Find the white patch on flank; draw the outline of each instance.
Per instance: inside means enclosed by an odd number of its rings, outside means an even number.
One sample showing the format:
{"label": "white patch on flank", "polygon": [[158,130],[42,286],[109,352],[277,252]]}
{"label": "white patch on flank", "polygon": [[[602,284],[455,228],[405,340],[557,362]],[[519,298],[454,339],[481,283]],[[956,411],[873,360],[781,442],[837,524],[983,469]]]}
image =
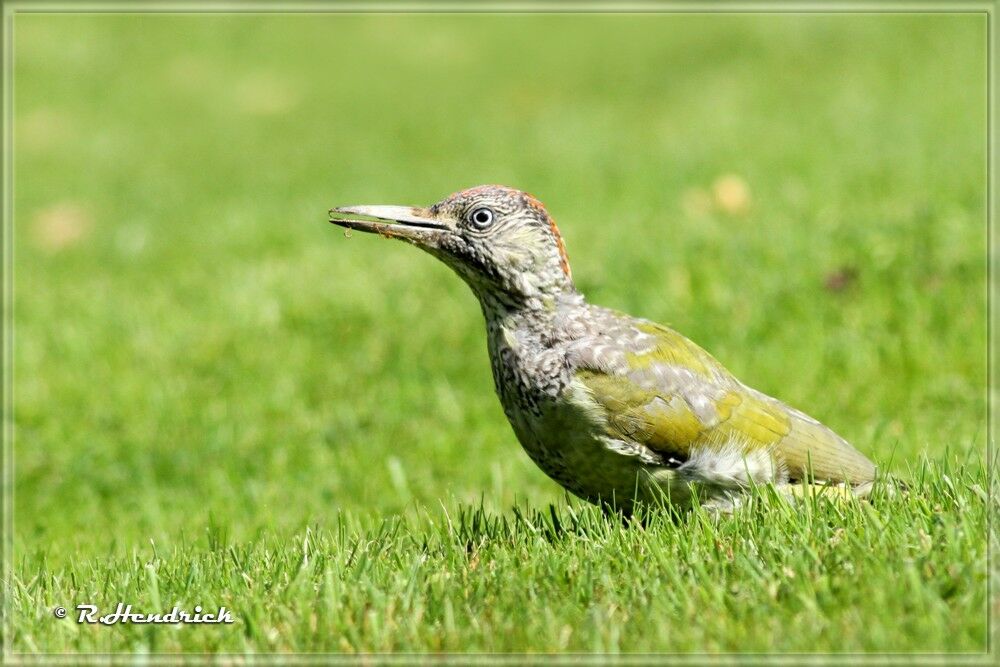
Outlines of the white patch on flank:
{"label": "white patch on flank", "polygon": [[718,488],[730,490],[741,490],[749,487],[753,484],[782,483],[787,480],[787,472],[783,463],[777,460],[769,448],[759,448],[748,451],[743,443],[732,441],[720,446],[705,446],[692,449],[688,460],[678,469],[678,473],[692,483],[704,483]]}

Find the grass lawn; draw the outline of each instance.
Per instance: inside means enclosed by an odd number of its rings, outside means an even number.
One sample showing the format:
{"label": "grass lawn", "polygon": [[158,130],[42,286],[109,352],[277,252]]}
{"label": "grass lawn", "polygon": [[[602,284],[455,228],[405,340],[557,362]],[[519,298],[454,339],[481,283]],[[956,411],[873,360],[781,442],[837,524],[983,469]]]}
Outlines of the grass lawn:
{"label": "grass lawn", "polygon": [[[987,635],[986,306],[986,21],[976,15],[534,15],[105,15],[20,15],[14,20],[14,528],[6,600],[6,652],[422,652],[985,651]],[[594,302],[670,324],[706,348],[743,380],[818,417],[911,486],[910,494],[839,506],[819,497],[794,508],[764,497],[728,518],[651,511],[642,525],[625,525],[566,495],[534,467],[517,443],[493,393],[481,314],[472,294],[445,266],[405,245],[343,232],[325,222],[329,206],[358,203],[427,203],[478,183],[505,183],[539,195],[562,226],[578,287]],[[110,612],[121,601],[145,613],[226,606],[237,622],[210,626],[81,625],[52,611],[90,602]]]}

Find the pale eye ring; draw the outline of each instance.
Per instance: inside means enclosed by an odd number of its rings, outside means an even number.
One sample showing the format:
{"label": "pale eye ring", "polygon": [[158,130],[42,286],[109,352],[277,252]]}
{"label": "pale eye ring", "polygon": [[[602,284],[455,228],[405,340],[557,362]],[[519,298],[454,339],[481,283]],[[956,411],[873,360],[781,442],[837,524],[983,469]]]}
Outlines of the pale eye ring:
{"label": "pale eye ring", "polygon": [[494,218],[494,214],[492,210],[485,207],[475,209],[468,218],[475,227],[482,229],[488,228],[493,222]]}

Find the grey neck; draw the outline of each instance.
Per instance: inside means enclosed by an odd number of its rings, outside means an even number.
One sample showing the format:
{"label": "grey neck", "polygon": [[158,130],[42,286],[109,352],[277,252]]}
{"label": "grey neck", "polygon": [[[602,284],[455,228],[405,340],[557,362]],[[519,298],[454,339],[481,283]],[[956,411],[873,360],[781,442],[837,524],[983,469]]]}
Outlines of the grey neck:
{"label": "grey neck", "polygon": [[585,305],[584,296],[578,292],[571,283],[565,289],[552,293],[543,293],[528,297],[492,290],[473,290],[479,301],[486,321],[515,321],[540,326],[550,324],[567,309]]}

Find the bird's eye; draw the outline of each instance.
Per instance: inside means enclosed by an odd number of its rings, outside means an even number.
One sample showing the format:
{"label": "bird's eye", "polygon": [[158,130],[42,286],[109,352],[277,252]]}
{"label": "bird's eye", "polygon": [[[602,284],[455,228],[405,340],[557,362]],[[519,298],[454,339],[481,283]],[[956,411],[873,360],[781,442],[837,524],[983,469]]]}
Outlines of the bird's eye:
{"label": "bird's eye", "polygon": [[478,208],[471,213],[470,219],[473,224],[480,229],[484,229],[490,226],[494,219],[494,214],[492,210],[488,208]]}

